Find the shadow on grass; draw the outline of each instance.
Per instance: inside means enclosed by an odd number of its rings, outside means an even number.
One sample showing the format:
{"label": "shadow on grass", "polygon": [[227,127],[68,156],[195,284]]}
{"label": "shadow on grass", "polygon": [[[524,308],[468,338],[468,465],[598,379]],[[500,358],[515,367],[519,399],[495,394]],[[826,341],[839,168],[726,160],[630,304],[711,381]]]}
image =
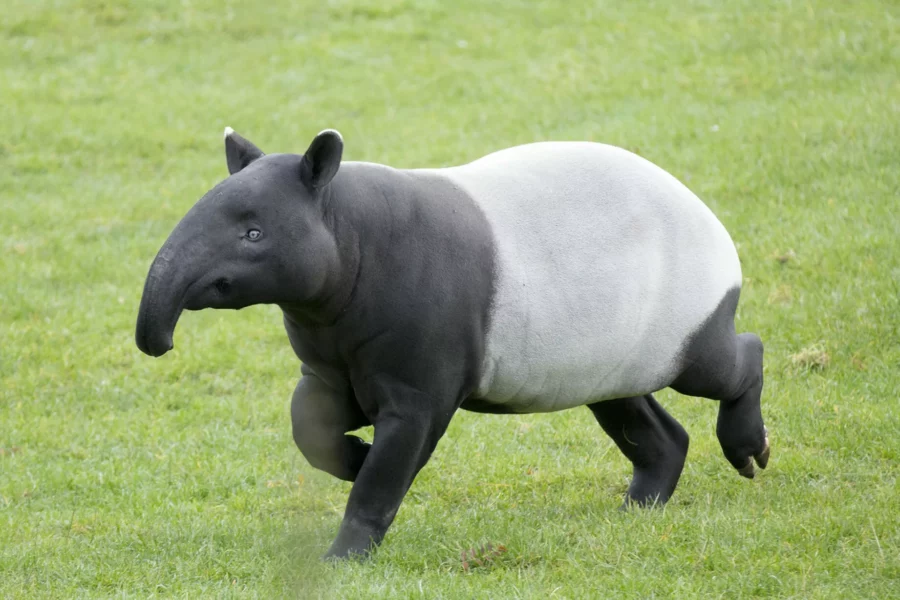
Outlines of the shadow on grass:
{"label": "shadow on grass", "polygon": [[314,523],[295,515],[294,522],[279,536],[273,534],[270,550],[277,566],[273,573],[275,580],[273,584],[281,597],[302,598],[334,598],[333,592],[347,566],[342,563],[325,562],[322,558],[335,534],[338,521]]}

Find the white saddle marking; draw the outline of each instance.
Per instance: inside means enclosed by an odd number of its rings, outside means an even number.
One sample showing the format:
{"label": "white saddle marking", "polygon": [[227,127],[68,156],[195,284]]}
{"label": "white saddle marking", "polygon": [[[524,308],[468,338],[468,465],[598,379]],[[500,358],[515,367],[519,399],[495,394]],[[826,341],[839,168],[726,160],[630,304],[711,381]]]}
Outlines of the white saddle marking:
{"label": "white saddle marking", "polygon": [[741,269],[736,250],[726,230],[704,203],[674,177],[641,157],[616,147],[586,142],[547,142],[502,150],[464,166],[435,170],[462,187],[481,206],[495,234],[497,277],[485,361],[477,396],[492,403],[507,405],[516,412],[539,412],[559,410],[601,400],[651,393],[669,384],[678,375],[679,355],[685,341],[710,315],[729,289],[741,286]]}

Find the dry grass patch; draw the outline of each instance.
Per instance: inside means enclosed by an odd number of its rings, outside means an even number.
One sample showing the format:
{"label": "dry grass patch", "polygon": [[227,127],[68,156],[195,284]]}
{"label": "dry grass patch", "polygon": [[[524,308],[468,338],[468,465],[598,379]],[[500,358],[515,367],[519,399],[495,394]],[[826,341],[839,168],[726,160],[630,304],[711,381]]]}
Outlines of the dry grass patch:
{"label": "dry grass patch", "polygon": [[790,363],[796,370],[811,371],[820,371],[826,369],[830,363],[831,357],[822,345],[816,344],[804,348],[789,357]]}

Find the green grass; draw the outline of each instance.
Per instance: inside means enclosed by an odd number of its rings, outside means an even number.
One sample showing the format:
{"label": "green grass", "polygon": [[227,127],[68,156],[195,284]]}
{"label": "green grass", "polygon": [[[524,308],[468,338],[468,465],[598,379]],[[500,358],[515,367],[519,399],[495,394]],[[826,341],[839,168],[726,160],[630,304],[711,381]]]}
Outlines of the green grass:
{"label": "green grass", "polygon": [[[895,2],[664,1],[568,3],[379,0],[314,2],[6,0],[0,25],[0,535],[0,597],[597,598],[705,597],[886,598],[900,596],[900,115],[900,9]],[[132,329],[147,267],[169,231],[198,197],[226,174],[220,131],[229,124],[270,151],[302,151],[317,131],[332,126],[345,134],[346,158],[411,167],[455,164],[513,144],[552,139],[587,139],[614,143],[638,152],[678,176],[714,209],[737,242],[746,274],[738,329],[760,333],[767,346],[764,412],[774,445],[771,467],[753,482],[740,479],[721,456],[714,434],[716,404],[663,392],[658,397],[693,435],[688,463],[675,497],[664,510],[617,512],[630,468],[586,410],[503,418],[460,413],[415,483],[379,553],[367,564],[322,565],[317,559],[335,535],[349,487],[309,467],[291,441],[287,404],[300,371],[273,307],[185,315],[176,333],[176,350],[158,361],[138,353]],[[507,553],[467,573],[460,552],[489,542],[506,546]]]}

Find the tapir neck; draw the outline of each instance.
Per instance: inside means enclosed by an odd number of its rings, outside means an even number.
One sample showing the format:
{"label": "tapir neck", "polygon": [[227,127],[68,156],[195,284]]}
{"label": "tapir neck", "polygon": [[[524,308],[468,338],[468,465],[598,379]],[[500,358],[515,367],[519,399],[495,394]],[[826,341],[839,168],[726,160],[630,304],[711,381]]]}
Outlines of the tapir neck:
{"label": "tapir neck", "polygon": [[279,304],[287,318],[298,324],[323,326],[336,323],[357,304],[368,302],[376,289],[389,284],[379,272],[388,259],[397,249],[393,247],[395,236],[408,227],[421,191],[414,171],[402,170],[374,163],[356,162],[344,162],[336,176],[322,194],[323,218],[333,235],[338,247],[339,268],[315,302]]}
{"label": "tapir neck", "polygon": [[327,326],[337,322],[352,303],[361,268],[359,237],[356,230],[348,219],[334,213],[335,186],[331,185],[323,191],[324,219],[337,244],[338,254],[338,261],[324,286],[313,298],[295,302],[280,302],[279,306],[287,318],[295,323],[310,326]]}

